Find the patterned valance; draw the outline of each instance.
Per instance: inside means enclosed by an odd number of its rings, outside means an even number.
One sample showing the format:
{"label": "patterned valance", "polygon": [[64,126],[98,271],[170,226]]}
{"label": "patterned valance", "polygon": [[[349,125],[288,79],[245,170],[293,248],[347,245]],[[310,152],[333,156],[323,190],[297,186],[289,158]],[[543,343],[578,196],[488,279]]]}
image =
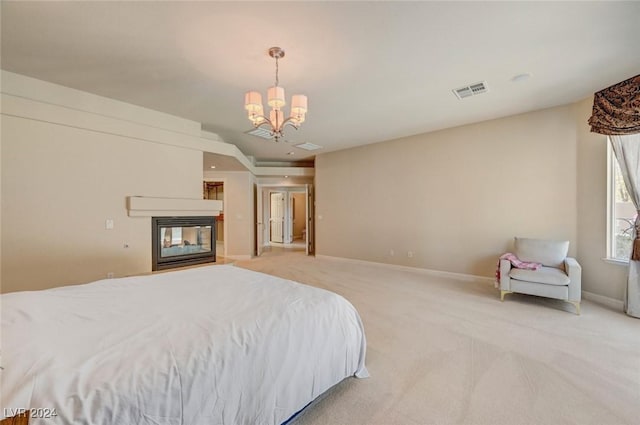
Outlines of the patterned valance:
{"label": "patterned valance", "polygon": [[627,135],[640,133],[640,74],[629,79],[614,85],[595,93],[594,97],[593,112],[591,117],[588,122],[591,126],[591,131],[597,133],[608,135]]}

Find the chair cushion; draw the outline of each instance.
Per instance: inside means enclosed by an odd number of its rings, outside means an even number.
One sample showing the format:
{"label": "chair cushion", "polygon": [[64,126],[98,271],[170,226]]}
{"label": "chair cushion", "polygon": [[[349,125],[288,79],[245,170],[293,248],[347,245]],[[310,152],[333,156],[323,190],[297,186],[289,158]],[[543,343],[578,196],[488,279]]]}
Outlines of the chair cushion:
{"label": "chair cushion", "polygon": [[544,266],[559,268],[564,268],[564,261],[568,253],[569,241],[559,241],[516,237],[514,242],[515,254],[519,260],[530,262],[535,262],[540,263]]}
{"label": "chair cushion", "polygon": [[537,270],[530,270],[513,268],[509,273],[509,277],[516,280],[560,286],[569,286],[570,280],[566,273],[559,269],[551,267],[546,267],[542,266]]}

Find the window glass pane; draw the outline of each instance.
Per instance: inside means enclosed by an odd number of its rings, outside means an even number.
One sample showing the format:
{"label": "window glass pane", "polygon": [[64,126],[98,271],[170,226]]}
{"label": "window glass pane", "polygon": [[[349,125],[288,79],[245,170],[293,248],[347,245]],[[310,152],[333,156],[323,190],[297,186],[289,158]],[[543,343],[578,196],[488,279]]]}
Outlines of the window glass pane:
{"label": "window glass pane", "polygon": [[614,202],[613,209],[613,215],[615,222],[613,227],[614,233],[612,243],[613,251],[611,254],[614,258],[628,260],[630,256],[633,238],[633,227],[636,215],[636,210],[630,199],[617,161],[615,155],[611,155],[614,182],[613,187],[615,192],[612,198]]}

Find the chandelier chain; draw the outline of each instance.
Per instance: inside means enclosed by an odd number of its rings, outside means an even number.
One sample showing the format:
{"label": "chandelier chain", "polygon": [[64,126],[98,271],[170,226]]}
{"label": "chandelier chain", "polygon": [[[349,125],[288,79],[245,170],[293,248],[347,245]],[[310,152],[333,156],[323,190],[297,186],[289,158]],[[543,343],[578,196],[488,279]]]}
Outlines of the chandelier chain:
{"label": "chandelier chain", "polygon": [[279,71],[278,60],[278,58],[277,55],[275,59],[276,63],[276,72],[275,77],[276,75],[275,83],[276,88],[279,84],[279,79],[278,75]]}

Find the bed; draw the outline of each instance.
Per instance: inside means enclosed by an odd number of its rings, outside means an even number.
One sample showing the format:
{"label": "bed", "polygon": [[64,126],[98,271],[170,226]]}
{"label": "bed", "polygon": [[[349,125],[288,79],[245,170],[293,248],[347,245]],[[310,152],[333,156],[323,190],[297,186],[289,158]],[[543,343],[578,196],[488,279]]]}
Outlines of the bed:
{"label": "bed", "polygon": [[161,425],[282,424],[331,387],[348,377],[366,377],[365,359],[366,341],[360,317],[352,305],[341,296],[325,290],[228,265],[215,265],[152,275],[106,280],[39,291],[2,294],[2,417],[12,416],[16,409],[35,409],[29,424]]}

